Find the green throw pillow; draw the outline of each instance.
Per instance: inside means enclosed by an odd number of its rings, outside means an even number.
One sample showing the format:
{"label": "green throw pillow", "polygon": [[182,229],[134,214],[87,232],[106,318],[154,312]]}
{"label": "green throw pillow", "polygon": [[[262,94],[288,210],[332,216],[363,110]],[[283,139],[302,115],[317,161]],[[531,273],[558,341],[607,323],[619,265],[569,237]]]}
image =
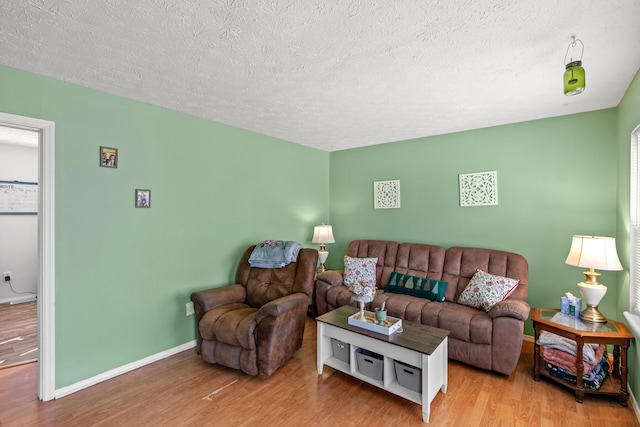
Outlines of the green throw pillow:
{"label": "green throw pillow", "polygon": [[411,295],[422,298],[426,298],[432,301],[444,301],[444,294],[448,283],[443,281],[393,272],[392,271],[389,282],[385,288],[385,292]]}

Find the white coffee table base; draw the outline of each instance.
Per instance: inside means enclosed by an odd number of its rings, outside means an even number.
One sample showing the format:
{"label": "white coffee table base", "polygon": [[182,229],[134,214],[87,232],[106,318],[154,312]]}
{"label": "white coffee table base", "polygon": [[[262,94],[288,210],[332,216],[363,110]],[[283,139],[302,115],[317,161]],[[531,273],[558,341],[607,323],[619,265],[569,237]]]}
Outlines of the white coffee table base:
{"label": "white coffee table base", "polygon": [[[373,385],[414,402],[422,405],[423,421],[428,424],[430,412],[430,404],[439,390],[445,393],[447,389],[448,365],[447,339],[446,337],[431,355],[426,354],[338,327],[321,322],[317,322],[317,369],[320,376],[323,372],[323,366],[326,365]],[[356,353],[357,348],[363,348],[384,356],[383,365],[383,381],[378,381],[362,374],[357,370]],[[394,366],[394,360],[400,361],[422,369],[422,394],[401,386],[397,381]],[[349,345],[350,363],[346,363],[334,357],[331,342],[331,337]]]}

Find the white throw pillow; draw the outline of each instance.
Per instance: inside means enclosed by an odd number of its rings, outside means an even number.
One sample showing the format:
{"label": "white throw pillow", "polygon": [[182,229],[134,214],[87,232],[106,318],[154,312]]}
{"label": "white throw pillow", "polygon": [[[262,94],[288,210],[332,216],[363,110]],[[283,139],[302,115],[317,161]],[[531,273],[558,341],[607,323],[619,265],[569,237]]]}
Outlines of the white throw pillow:
{"label": "white throw pillow", "polygon": [[458,299],[458,303],[468,306],[489,311],[493,305],[507,298],[515,289],[520,282],[520,280],[490,274],[478,268],[476,272]]}
{"label": "white throw pillow", "polygon": [[358,282],[365,281],[374,286],[376,286],[376,267],[378,258],[353,258],[348,256],[344,256],[344,273],[343,284],[347,286]]}

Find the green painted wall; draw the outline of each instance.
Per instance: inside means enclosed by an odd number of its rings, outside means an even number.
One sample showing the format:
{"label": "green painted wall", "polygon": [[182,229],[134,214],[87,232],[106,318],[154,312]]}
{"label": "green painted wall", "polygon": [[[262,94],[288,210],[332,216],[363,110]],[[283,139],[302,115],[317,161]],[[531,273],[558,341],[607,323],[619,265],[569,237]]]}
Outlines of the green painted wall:
{"label": "green painted wall", "polygon": [[[574,234],[616,235],[616,110],[608,109],[599,111],[386,144],[330,153],[331,220],[337,243],[330,246],[329,267],[342,268],[341,258],[349,241],[364,238],[429,243],[448,247],[456,245],[501,249],[523,254],[529,262],[529,292],[527,300],[532,307],[557,307],[561,296],[567,291],[579,295],[576,284],[584,279],[583,270],[564,264]],[[497,170],[499,206],[459,207],[458,174]],[[373,181],[391,179],[401,180],[401,209],[373,209]],[[623,317],[616,310],[616,273],[603,272],[601,282],[612,285],[601,306],[602,311],[612,317]],[[532,322],[526,322],[525,334],[533,335]]]}
{"label": "green painted wall", "polygon": [[[617,246],[620,258],[625,270],[618,274],[618,291],[617,310],[621,319],[622,313],[629,310],[630,306],[629,272],[630,242],[630,135],[640,124],[640,74],[637,74],[618,108],[617,141],[618,168],[617,185],[618,190],[617,199]],[[638,352],[638,344],[634,340],[629,353],[629,384],[637,400],[640,389],[640,352]]]}
{"label": "green painted wall", "polygon": [[[288,238],[309,245],[313,225],[331,220],[337,242],[329,247],[328,268],[342,268],[341,258],[350,240],[367,238],[495,248],[522,253],[530,262],[530,287],[528,302],[533,306],[557,306],[559,297],[568,290],[578,294],[575,284],[584,277],[579,269],[564,264],[573,233],[616,235],[622,264],[628,267],[629,133],[640,121],[640,84],[637,77],[619,108],[329,153],[0,66],[0,111],[56,122],[56,387],[60,388],[194,339],[193,318],[184,316],[184,306],[192,290],[225,284],[233,279],[238,257],[248,245],[265,238]],[[490,170],[498,172],[499,206],[460,208],[457,174]],[[619,320],[628,306],[628,272],[603,272],[602,280],[610,289],[601,306],[604,313]],[[402,209],[373,210],[373,181],[401,179]],[[120,164],[117,170],[97,167],[98,146],[119,147]],[[152,209],[133,209],[134,188],[152,189]],[[635,346],[631,353],[631,372],[637,372],[640,362]],[[639,380],[631,378],[632,390],[640,389]],[[533,334],[529,321],[524,333]],[[325,189],[318,182],[331,182]]]}
{"label": "green painted wall", "polygon": [[[238,259],[248,245],[269,238],[297,240],[310,248],[313,225],[329,220],[329,189],[317,184],[328,181],[329,153],[12,69],[0,66],[0,111],[54,121],[56,128],[55,142],[56,336],[56,388],[60,388],[195,339],[194,317],[185,317],[185,304],[193,290],[225,285],[234,279]],[[119,148],[119,164],[117,170],[97,166],[100,145]],[[134,189],[152,189],[151,209],[134,209]]]}

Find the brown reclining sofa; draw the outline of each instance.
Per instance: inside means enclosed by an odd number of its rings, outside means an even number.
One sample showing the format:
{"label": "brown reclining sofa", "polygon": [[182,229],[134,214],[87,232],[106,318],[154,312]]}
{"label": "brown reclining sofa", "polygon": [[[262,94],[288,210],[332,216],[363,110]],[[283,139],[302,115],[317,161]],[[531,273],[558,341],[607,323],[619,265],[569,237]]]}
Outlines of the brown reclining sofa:
{"label": "brown reclining sofa", "polygon": [[[372,311],[386,301],[387,315],[440,328],[450,331],[448,346],[449,358],[481,368],[509,375],[514,372],[521,352],[524,322],[528,318],[530,307],[525,301],[528,289],[528,264],[525,258],[515,253],[481,248],[453,247],[446,249],[436,245],[375,240],[355,240],[349,244],[346,255],[355,258],[377,258],[376,275],[377,294],[374,300],[366,305],[366,309]],[[492,274],[521,280],[514,291],[503,301],[496,303],[488,312],[457,303],[459,297],[478,268]],[[351,293],[343,283],[343,270],[329,270],[317,275],[313,303],[316,314],[321,315],[343,305],[357,305],[350,301]],[[383,292],[393,272],[448,282],[442,303],[411,295]]]}

